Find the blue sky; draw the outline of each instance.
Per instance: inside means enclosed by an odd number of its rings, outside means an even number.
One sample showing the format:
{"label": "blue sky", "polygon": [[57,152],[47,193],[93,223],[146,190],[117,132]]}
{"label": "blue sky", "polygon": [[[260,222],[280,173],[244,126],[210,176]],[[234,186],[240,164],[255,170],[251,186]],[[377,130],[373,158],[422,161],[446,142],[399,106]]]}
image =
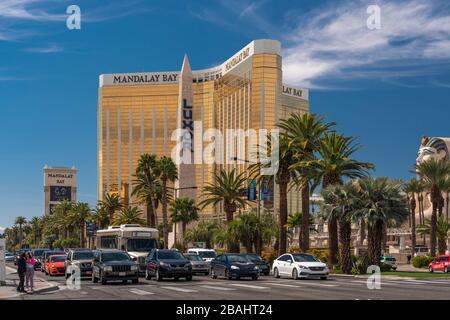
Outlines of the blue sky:
{"label": "blue sky", "polygon": [[[45,164],[75,166],[79,169],[78,182],[78,199],[95,205],[97,185],[96,130],[98,74],[105,73],[176,70],[180,68],[184,52],[188,52],[193,69],[206,68],[220,63],[253,39],[270,38],[281,40],[283,47],[283,70],[286,83],[310,88],[311,110],[339,123],[337,129],[347,135],[357,136],[363,147],[357,156],[361,160],[375,162],[377,169],[374,175],[408,179],[422,136],[450,136],[450,6],[446,0],[438,1],[269,1],[230,0],[216,1],[166,1],[28,0],[0,0],[0,135],[2,144],[0,158],[0,226],[10,226],[17,215],[29,217],[43,214],[43,182],[42,169]],[[71,3],[81,7],[81,30],[67,30],[66,25],[66,9]],[[366,25],[367,6],[375,3],[381,8],[381,30],[369,30]]]}

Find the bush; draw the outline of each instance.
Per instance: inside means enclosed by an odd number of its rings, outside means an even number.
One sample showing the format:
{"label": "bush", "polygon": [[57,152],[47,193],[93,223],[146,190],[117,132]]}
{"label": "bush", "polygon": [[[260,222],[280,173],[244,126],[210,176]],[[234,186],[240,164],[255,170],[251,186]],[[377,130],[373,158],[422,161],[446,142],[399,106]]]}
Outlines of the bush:
{"label": "bush", "polygon": [[61,239],[57,240],[53,243],[53,247],[56,249],[63,248],[78,248],[79,246],[80,241],[79,240],[74,238],[69,238],[71,239]]}
{"label": "bush", "polygon": [[429,264],[434,260],[434,258],[430,256],[417,256],[413,258],[412,259],[412,265],[416,268],[428,268]]}
{"label": "bush", "polygon": [[314,256],[322,262],[325,263],[329,262],[328,261],[328,250],[326,249],[311,249],[306,252]]}
{"label": "bush", "polygon": [[357,275],[361,274],[359,269],[355,268],[352,268],[351,273],[353,275]]}
{"label": "bush", "polygon": [[380,272],[387,272],[391,271],[392,267],[391,265],[382,263],[380,265]]}
{"label": "bush", "polygon": [[177,242],[173,244],[172,249],[176,249],[182,252],[186,251],[185,250],[185,246],[183,242],[179,241],[177,241]]}
{"label": "bush", "polygon": [[298,246],[290,246],[288,250],[289,253],[296,253],[300,252],[300,247]]}
{"label": "bush", "polygon": [[278,257],[277,252],[276,250],[263,250],[261,254],[262,259],[267,262],[271,265],[272,265],[273,261]]}

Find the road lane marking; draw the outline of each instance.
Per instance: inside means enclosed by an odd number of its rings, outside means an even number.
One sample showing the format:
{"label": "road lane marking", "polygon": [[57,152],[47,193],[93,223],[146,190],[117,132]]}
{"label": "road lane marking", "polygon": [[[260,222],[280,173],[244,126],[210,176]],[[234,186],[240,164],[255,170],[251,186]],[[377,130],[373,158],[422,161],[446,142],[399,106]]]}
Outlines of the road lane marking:
{"label": "road lane marking", "polygon": [[243,284],[242,284],[233,283],[229,285],[235,286],[248,288],[255,289],[268,289],[267,287],[251,285]]}
{"label": "road lane marking", "polygon": [[302,286],[287,284],[281,283],[277,283],[271,282],[266,284],[271,285],[286,287],[301,288]]}
{"label": "road lane marking", "polygon": [[144,296],[142,295],[152,295],[155,293],[151,292],[150,292],[142,290],[135,288],[131,288],[127,290],[130,292],[138,295]]}
{"label": "road lane marking", "polygon": [[195,292],[199,292],[196,290],[187,289],[176,287],[163,286],[159,287],[162,288],[170,290],[182,292],[188,293]]}
{"label": "road lane marking", "polygon": [[231,288],[222,287],[207,285],[202,285],[199,287],[210,289],[226,291],[232,291],[237,289]]}
{"label": "road lane marking", "polygon": [[301,281],[303,286],[304,283],[304,285],[308,285],[330,287],[335,287],[338,285],[333,284],[317,283],[309,282]]}

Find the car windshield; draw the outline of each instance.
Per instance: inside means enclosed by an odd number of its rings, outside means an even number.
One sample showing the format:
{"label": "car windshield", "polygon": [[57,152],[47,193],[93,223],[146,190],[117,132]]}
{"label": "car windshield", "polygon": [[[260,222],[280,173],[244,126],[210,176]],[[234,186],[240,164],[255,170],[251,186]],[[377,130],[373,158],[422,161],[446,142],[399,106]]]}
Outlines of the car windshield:
{"label": "car windshield", "polygon": [[184,259],[183,255],[181,253],[174,251],[161,251],[159,252],[158,253],[158,259],[162,259],[175,260]]}
{"label": "car windshield", "polygon": [[228,257],[229,261],[233,263],[234,262],[245,263],[249,262],[249,260],[246,256],[238,255],[229,255]]}
{"label": "car windshield", "polygon": [[201,257],[198,255],[187,255],[185,256],[188,260],[193,261],[203,261]]}
{"label": "car windshield", "polygon": [[296,262],[317,262],[317,259],[310,255],[304,254],[293,254],[293,257]]}
{"label": "car windshield", "polygon": [[388,261],[392,261],[392,262],[396,261],[396,259],[392,257],[385,257],[385,259],[383,260]]}
{"label": "car windshield", "polygon": [[74,260],[89,260],[93,259],[93,252],[91,251],[87,251],[83,252],[74,252],[73,257]]}
{"label": "car windshield", "polygon": [[213,251],[199,251],[198,254],[201,258],[214,258],[216,257],[216,253]]}
{"label": "car windshield", "polygon": [[66,256],[55,256],[51,258],[51,261],[54,262],[64,262],[66,260]]}
{"label": "car windshield", "polygon": [[63,254],[65,253],[62,251],[49,251],[42,253],[45,254],[47,258],[52,255]]}
{"label": "car windshield", "polygon": [[254,262],[258,262],[262,261],[262,258],[260,256],[253,254],[247,254],[246,256],[250,261]]}
{"label": "car windshield", "polygon": [[129,239],[127,242],[127,251],[132,252],[149,252],[153,249],[157,247],[156,244],[156,240],[154,239]]}
{"label": "car windshield", "polygon": [[130,259],[130,258],[128,254],[124,252],[106,252],[102,254],[102,260],[103,262],[116,261],[129,261]]}
{"label": "car windshield", "polygon": [[37,249],[33,251],[33,255],[36,257],[42,256],[42,255],[45,250],[46,249]]}

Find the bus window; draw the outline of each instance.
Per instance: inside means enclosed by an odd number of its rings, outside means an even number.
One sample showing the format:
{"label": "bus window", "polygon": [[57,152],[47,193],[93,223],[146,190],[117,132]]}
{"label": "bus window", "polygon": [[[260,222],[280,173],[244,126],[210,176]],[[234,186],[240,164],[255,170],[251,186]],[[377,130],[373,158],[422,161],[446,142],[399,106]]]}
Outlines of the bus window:
{"label": "bus window", "polygon": [[100,244],[101,248],[108,249],[117,249],[118,247],[118,240],[116,236],[102,236],[100,239]]}

